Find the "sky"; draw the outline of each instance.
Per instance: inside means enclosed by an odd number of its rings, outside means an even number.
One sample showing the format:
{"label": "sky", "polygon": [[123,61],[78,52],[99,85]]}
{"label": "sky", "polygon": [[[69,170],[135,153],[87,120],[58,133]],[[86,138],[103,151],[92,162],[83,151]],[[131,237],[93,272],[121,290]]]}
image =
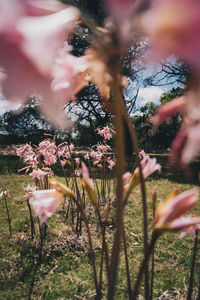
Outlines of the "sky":
{"label": "sky", "polygon": [[[160,65],[153,64],[149,64],[146,69],[140,72],[137,81],[132,82],[131,80],[128,80],[128,87],[125,93],[128,98],[132,99],[136,93],[137,90],[140,89],[139,90],[136,102],[136,110],[138,110],[148,102],[152,102],[156,104],[160,104],[160,98],[162,94],[169,91],[173,88],[180,86],[180,82],[179,84],[175,82],[174,81],[172,77],[170,81],[169,80],[165,79],[160,81],[158,86],[145,86],[144,81],[147,78],[151,76],[160,71]],[[157,80],[159,81],[159,79],[163,77],[163,73],[161,73],[161,74],[157,76]],[[169,81],[173,82],[173,84],[169,82]],[[134,112],[134,114],[136,113],[138,112]]]}

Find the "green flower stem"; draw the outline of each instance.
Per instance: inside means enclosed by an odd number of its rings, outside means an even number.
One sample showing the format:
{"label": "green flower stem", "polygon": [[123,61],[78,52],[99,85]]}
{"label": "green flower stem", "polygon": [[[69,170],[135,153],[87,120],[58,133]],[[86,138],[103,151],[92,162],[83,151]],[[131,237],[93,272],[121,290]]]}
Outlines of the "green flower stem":
{"label": "green flower stem", "polygon": [[[147,207],[146,192],[143,174],[139,156],[139,149],[136,134],[124,104],[123,101],[121,105],[123,111],[123,115],[128,126],[131,139],[133,144],[137,159],[137,164],[139,169],[140,183],[142,197],[143,213],[143,239],[144,251],[144,255],[146,255],[148,243],[148,232],[147,213]],[[145,266],[145,298],[148,299],[149,295],[149,281],[148,276],[148,262]]]}
{"label": "green flower stem", "polygon": [[191,266],[190,271],[190,276],[189,285],[188,289],[187,300],[191,300],[192,298],[193,283],[194,277],[195,264],[197,251],[198,241],[198,233],[196,230],[196,236],[194,240],[194,246],[193,250]]}
{"label": "green flower stem", "polygon": [[122,97],[119,84],[119,67],[118,63],[120,58],[117,56],[113,58],[111,65],[111,73],[113,80],[113,94],[114,98],[113,102],[114,112],[114,123],[116,135],[115,143],[117,160],[116,161],[116,177],[117,181],[116,194],[116,230],[113,243],[111,259],[110,268],[110,278],[107,297],[110,300],[114,299],[115,290],[119,261],[120,248],[122,232],[123,222],[123,181],[122,177],[124,173],[124,164],[125,160],[124,149],[123,123],[121,111],[122,111],[121,102],[122,104]]}
{"label": "green flower stem", "polygon": [[[150,243],[147,249],[147,251],[140,267],[135,284],[134,290],[133,293],[133,300],[136,300],[138,295],[141,282],[143,273],[144,273],[145,269],[145,267],[148,263],[148,261],[153,250],[157,240],[160,236],[160,233],[154,231],[152,235],[152,238]],[[144,298],[147,299],[149,298]]]}

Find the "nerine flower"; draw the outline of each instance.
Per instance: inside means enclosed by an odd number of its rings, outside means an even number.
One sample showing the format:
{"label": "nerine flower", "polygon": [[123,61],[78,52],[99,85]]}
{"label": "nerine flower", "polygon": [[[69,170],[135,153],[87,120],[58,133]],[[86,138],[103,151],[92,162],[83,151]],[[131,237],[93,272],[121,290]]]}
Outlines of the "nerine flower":
{"label": "nerine flower", "polygon": [[[1,83],[2,87],[2,91],[6,99],[23,103],[30,94],[37,93],[42,97],[42,110],[46,117],[52,119],[53,124],[62,127],[68,126],[63,111],[63,99],[64,95],[51,89],[51,71],[57,55],[59,48],[63,46],[64,41],[75,25],[75,21],[79,16],[78,9],[70,7],[60,10],[60,4],[54,6],[54,12],[51,10],[53,6],[50,5],[50,9],[43,9],[49,5],[41,0],[41,6],[40,8],[32,1],[24,0],[25,1],[16,0],[6,1],[0,0],[0,63],[6,75]],[[42,9],[42,2],[44,5]]]}
{"label": "nerine flower", "polygon": [[48,219],[49,218],[54,214],[63,200],[64,198],[64,194],[60,192],[59,192],[55,189],[50,189],[48,190],[41,190],[33,191],[32,193],[33,197],[29,201],[31,205],[32,206],[36,217],[38,217],[41,223],[46,223]]}
{"label": "nerine flower", "polygon": [[184,96],[175,99],[159,107],[156,112],[155,116],[151,117],[151,121],[154,126],[154,131],[158,127],[161,122],[167,119],[177,112],[183,112],[183,124],[176,137],[172,143],[171,147],[171,151],[170,162],[173,164],[179,165],[183,167],[189,163],[195,155],[199,154],[200,148],[200,127],[199,116],[200,118],[199,109],[199,91],[189,91]]}
{"label": "nerine flower", "polygon": [[29,176],[30,176],[34,179],[43,179],[46,175],[47,173],[43,171],[40,169],[34,169],[30,174],[29,172]]}
{"label": "nerine flower", "polygon": [[88,170],[85,164],[82,161],[82,175],[81,182],[82,184],[85,188],[94,207],[96,208],[98,207],[98,203],[94,187],[94,184],[91,179],[90,179]]}
{"label": "nerine flower", "polygon": [[41,223],[46,223],[49,217],[51,217],[56,211],[62,202],[65,196],[67,196],[71,198],[75,198],[74,194],[68,187],[61,183],[51,178],[50,182],[53,187],[53,189],[45,190],[37,190],[32,192],[33,197],[30,199],[30,203],[33,208],[36,217],[38,217]]}
{"label": "nerine flower", "polygon": [[200,2],[197,0],[176,0],[178,1],[170,0],[153,0],[151,7],[141,18],[141,24],[144,31],[150,38],[150,46],[152,51],[153,59],[158,60],[174,54],[184,59],[188,62],[193,64],[194,67],[199,66],[200,50],[200,38],[199,34],[200,18]]}
{"label": "nerine flower", "polygon": [[86,56],[77,57],[70,54],[69,50],[72,50],[66,46],[64,48],[59,50],[58,56],[56,57],[55,62],[52,69],[52,76],[53,80],[52,81],[51,86],[54,91],[61,91],[66,99],[70,99],[73,100],[76,93],[77,93],[85,86],[86,82],[86,78],[88,67],[88,62]]}
{"label": "nerine flower", "polygon": [[[140,154],[142,158],[141,163],[143,178],[145,179],[149,176],[156,171],[160,171],[161,169],[161,168],[160,164],[157,163],[156,158],[151,158],[143,151],[141,151]],[[126,192],[126,196],[125,197],[127,198],[135,187],[139,184],[140,180],[139,167],[137,167],[134,172],[133,174],[132,174],[128,172],[124,174],[124,180],[126,183],[125,188]]]}
{"label": "nerine flower", "polygon": [[169,118],[174,114],[178,112],[184,108],[186,104],[186,100],[185,97],[178,97],[180,98],[176,98],[162,105],[157,109],[155,115],[149,119],[153,125],[155,131],[161,123]]}
{"label": "nerine flower", "polygon": [[179,195],[177,190],[173,191],[165,201],[159,204],[156,210],[154,222],[154,229],[168,230],[170,229],[177,230],[200,223],[200,217],[182,217],[182,215],[192,209],[196,204],[199,197],[199,191],[195,188],[185,192]]}

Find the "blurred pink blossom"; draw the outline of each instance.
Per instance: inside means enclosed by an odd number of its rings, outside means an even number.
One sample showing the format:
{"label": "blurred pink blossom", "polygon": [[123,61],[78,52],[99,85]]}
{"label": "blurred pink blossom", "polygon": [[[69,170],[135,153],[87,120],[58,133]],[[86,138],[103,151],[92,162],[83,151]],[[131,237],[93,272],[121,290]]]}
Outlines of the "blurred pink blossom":
{"label": "blurred pink blossom", "polygon": [[48,218],[52,216],[56,211],[64,198],[64,194],[59,192],[55,189],[50,189],[48,190],[39,190],[33,191],[33,196],[30,200],[30,203],[33,208],[36,217],[38,217],[41,223],[46,223]]}
{"label": "blurred pink blossom", "polygon": [[29,176],[30,176],[34,179],[43,179],[45,177],[46,173],[47,172],[45,172],[40,169],[34,169],[30,174],[29,172]]}
{"label": "blurred pink blossom", "polygon": [[[142,155],[141,165],[142,169],[142,171],[144,179],[145,179],[149,176],[156,171],[159,171],[159,173],[161,169],[161,165],[157,163],[157,162],[156,158],[150,158],[149,155],[145,154],[144,151],[139,154]],[[138,173],[139,173],[139,168],[137,167],[134,172],[135,174]]]}
{"label": "blurred pink blossom", "polygon": [[88,64],[87,58],[84,56],[78,57],[74,56],[69,53],[70,48],[65,46],[64,48],[59,50],[59,52],[52,69],[52,76],[53,80],[52,81],[51,86],[54,91],[62,91],[62,92],[66,99],[74,99],[75,94],[81,89],[83,88],[86,83],[84,80],[87,74]]}
{"label": "blurred pink blossom", "polygon": [[175,164],[183,166],[187,165],[193,158],[196,155],[200,152],[200,124],[198,123],[191,126],[183,126],[180,130],[176,137],[171,146],[171,154],[170,163]]}
{"label": "blurred pink blossom", "polygon": [[84,156],[85,159],[88,160],[90,159],[90,157],[89,153],[86,153]]}
{"label": "blurred pink blossom", "polygon": [[79,177],[80,177],[81,173],[82,175],[82,170],[80,169],[75,169],[75,175]]}
{"label": "blurred pink blossom", "polygon": [[109,161],[108,159],[108,167],[111,171],[115,165],[116,164],[114,160],[110,159]]}
{"label": "blurred pink blossom", "polygon": [[110,15],[114,17],[115,18],[120,21],[125,20],[130,17],[133,7],[135,0],[104,0],[104,4]]}
{"label": "blurred pink blossom", "polygon": [[176,98],[162,105],[157,109],[155,114],[154,116],[150,118],[150,121],[153,125],[155,131],[161,123],[169,118],[174,114],[184,108],[186,104],[186,100],[185,97],[178,97],[180,98]]}
{"label": "blurred pink blossom", "polygon": [[199,66],[200,50],[200,38],[199,34],[200,18],[200,2],[197,0],[176,0],[178,1],[170,0],[153,0],[152,3],[151,9],[144,14],[141,19],[141,24],[145,33],[150,37],[150,45],[152,52],[153,59],[158,60],[174,54],[184,59],[188,62],[193,64],[194,67]]}
{"label": "blurred pink blossom", "polygon": [[156,210],[154,222],[154,228],[157,229],[180,229],[191,225],[194,224],[200,223],[200,218],[192,218],[190,217],[184,218],[180,217],[185,213],[192,209],[196,204],[199,198],[199,194],[198,189],[194,188],[195,189],[189,190],[179,195],[178,194],[177,190],[173,191],[165,201],[160,203],[157,208]]}
{"label": "blurred pink blossom", "polygon": [[42,97],[43,105],[41,109],[47,118],[52,119],[53,124],[62,127],[69,125],[63,113],[63,95],[57,92],[51,91],[51,71],[59,48],[63,45],[64,39],[66,39],[68,33],[72,30],[79,15],[78,10],[71,7],[54,12],[50,10],[35,7],[32,1],[25,0],[21,1],[17,0],[10,1],[0,1],[0,64],[3,68],[6,76],[2,83],[2,91],[6,99],[19,102],[25,102],[27,98],[30,94],[37,93]]}
{"label": "blurred pink blossom", "polygon": [[87,166],[86,167],[85,163],[82,162],[82,175],[84,180],[93,188],[94,188],[94,184],[90,178],[89,176],[89,172]]}

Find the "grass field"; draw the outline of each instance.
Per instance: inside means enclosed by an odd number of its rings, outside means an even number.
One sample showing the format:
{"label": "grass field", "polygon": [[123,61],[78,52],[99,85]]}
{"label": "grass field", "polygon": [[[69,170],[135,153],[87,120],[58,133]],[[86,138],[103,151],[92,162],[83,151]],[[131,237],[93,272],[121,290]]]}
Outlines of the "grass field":
{"label": "grass field", "polygon": [[[95,293],[93,279],[90,256],[85,232],[79,237],[74,233],[66,220],[65,213],[62,208],[49,220],[47,231],[47,238],[41,251],[39,235],[32,242],[30,232],[30,223],[28,210],[21,186],[33,182],[28,175],[0,175],[0,190],[6,187],[10,189],[11,197],[8,201],[12,227],[12,236],[9,233],[4,200],[0,200],[0,226],[1,230],[0,241],[0,299],[93,299]],[[174,288],[185,289],[188,283],[190,264],[193,246],[193,238],[187,235],[180,239],[178,233],[164,234],[160,239],[155,249],[155,278],[154,299],[164,291]],[[125,217],[128,245],[132,283],[142,257],[142,223],[140,194],[131,197],[126,208]],[[151,194],[153,187],[157,185],[157,202],[163,200],[176,187],[182,192],[193,187],[193,184],[179,183],[164,178],[154,178],[148,180],[146,185],[149,211],[149,229],[151,233],[152,218]],[[121,260],[117,288],[116,299],[127,299],[127,286],[125,270],[125,261],[122,248],[121,255]],[[91,217],[91,230],[93,234],[95,253],[98,262],[100,257],[100,239],[94,218]],[[113,229],[111,225],[107,232],[108,241],[112,241]],[[198,285],[198,278],[196,269],[194,286]],[[106,295],[106,284],[103,289]],[[199,211],[200,205],[195,211]],[[38,227],[36,219],[35,221],[36,227]],[[140,293],[144,293],[142,287]],[[200,262],[198,258],[198,269]]]}

